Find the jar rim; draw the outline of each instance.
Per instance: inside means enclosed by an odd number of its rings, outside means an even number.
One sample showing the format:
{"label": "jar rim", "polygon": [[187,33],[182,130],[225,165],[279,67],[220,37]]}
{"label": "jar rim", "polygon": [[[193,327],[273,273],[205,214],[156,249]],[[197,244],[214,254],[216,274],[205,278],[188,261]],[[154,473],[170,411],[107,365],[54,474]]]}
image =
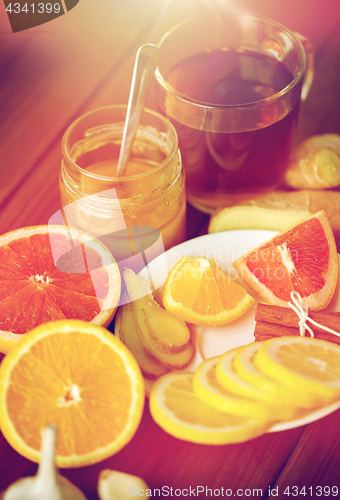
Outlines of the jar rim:
{"label": "jar rim", "polygon": [[128,109],[126,104],[117,104],[115,105],[109,105],[93,109],[85,113],[72,122],[70,126],[66,130],[63,136],[61,144],[62,154],[65,161],[70,166],[76,171],[85,177],[95,179],[99,181],[116,182],[132,182],[138,179],[150,177],[163,170],[166,165],[171,161],[178,151],[178,138],[176,130],[170,121],[158,112],[148,108],[143,109],[142,115],[153,116],[163,123],[171,133],[171,149],[169,153],[163,161],[149,171],[132,175],[124,176],[110,176],[110,177],[94,173],[87,170],[78,165],[73,159],[71,155],[71,149],[69,143],[70,136],[74,129],[86,119],[94,115],[108,111],[115,110],[123,111]]}

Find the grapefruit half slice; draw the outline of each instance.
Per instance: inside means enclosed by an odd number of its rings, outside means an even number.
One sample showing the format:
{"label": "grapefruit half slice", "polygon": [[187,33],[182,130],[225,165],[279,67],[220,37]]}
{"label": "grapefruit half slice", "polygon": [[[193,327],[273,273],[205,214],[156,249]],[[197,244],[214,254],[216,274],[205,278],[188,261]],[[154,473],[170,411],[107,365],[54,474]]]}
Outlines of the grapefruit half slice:
{"label": "grapefruit half slice", "polygon": [[81,231],[60,226],[45,225],[18,229],[0,236],[0,352],[7,353],[24,334],[39,324],[58,319],[80,319],[104,326],[108,326],[113,318],[120,300],[121,286],[121,279],[118,265],[109,250],[99,241]]}
{"label": "grapefruit half slice", "polygon": [[275,236],[247,253],[233,263],[241,279],[265,301],[273,304],[287,307],[293,290],[301,295],[303,305],[315,311],[324,309],[329,303],[334,293],[338,278],[338,259],[335,241],[330,225],[325,213],[321,211],[296,224],[287,230]]}

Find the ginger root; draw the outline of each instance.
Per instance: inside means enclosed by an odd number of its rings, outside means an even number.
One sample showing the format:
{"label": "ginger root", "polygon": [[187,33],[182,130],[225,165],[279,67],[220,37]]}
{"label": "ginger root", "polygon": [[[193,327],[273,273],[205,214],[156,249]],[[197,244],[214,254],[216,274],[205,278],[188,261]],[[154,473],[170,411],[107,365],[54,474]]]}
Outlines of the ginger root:
{"label": "ginger root", "polygon": [[340,135],[336,134],[322,134],[324,135],[313,136],[302,142],[297,148],[293,150],[284,178],[284,183],[289,187],[296,189],[322,189],[340,186]]}
{"label": "ginger root", "polygon": [[340,245],[340,192],[329,190],[297,190],[295,191],[276,191],[255,199],[249,200],[241,204],[216,210],[211,217],[208,232],[210,233],[229,230],[240,229],[264,229],[280,231],[287,229],[291,226],[310,215],[319,211],[324,210],[330,222],[335,238]]}

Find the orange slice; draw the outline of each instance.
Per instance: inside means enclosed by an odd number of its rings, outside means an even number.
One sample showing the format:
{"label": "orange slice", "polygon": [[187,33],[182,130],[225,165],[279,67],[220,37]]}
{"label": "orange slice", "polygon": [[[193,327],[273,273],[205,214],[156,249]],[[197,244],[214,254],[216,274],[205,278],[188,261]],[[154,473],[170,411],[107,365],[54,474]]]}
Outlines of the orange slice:
{"label": "orange slice", "polygon": [[2,433],[14,449],[25,457],[35,462],[40,462],[41,436],[42,429],[49,425],[55,425],[57,430],[56,462],[59,467],[80,467],[98,462],[116,453],[131,440],[140,423],[144,402],[144,384],[139,366],[130,352],[115,336],[102,327],[80,320],[61,320],[43,324],[30,331],[10,352],[3,360],[0,367],[0,424]]}
{"label": "orange slice", "polygon": [[116,311],[120,299],[121,281],[118,265],[110,252],[101,242],[82,232],[62,226],[50,226],[46,225],[19,229],[0,236],[0,352],[6,353],[27,331],[44,322],[60,319],[81,319],[105,326],[109,325]]}
{"label": "orange slice", "polygon": [[163,303],[165,308],[184,321],[199,325],[219,326],[235,320],[241,316],[254,304],[255,300],[247,291],[219,268],[214,261],[203,257],[190,257],[184,256],[171,270],[164,286],[163,295]]}
{"label": "orange slice", "polygon": [[259,294],[262,299],[270,303],[286,307],[292,291],[298,292],[302,298],[303,305],[317,311],[325,308],[329,303],[334,293],[338,277],[338,259],[335,241],[330,225],[325,213],[321,211],[267,241],[244,255],[233,264],[240,276],[250,288]]}

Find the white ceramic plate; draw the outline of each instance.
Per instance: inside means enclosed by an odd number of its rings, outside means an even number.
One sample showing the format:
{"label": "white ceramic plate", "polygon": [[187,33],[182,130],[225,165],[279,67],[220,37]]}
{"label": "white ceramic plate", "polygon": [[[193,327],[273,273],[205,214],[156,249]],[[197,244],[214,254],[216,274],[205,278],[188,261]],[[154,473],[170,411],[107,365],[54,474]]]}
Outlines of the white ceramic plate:
{"label": "white ceramic plate", "polygon": [[[234,279],[237,275],[231,263],[253,248],[267,240],[278,233],[273,231],[263,230],[236,230],[205,235],[185,242],[171,249],[150,262],[148,270],[144,269],[140,274],[145,280],[150,282],[150,276],[156,284],[157,291],[155,295],[159,301],[161,294],[162,286],[169,271],[184,255],[191,256],[204,256],[210,259],[215,259],[217,264]],[[196,348],[196,353],[194,359],[185,371],[194,371],[202,360],[208,358],[219,355],[230,349],[254,342],[254,324],[255,304],[245,315],[230,324],[218,327],[205,327],[190,325],[192,335]],[[274,425],[268,432],[274,432],[294,428],[314,421],[340,408],[340,401],[331,405],[313,412],[300,419],[292,421],[287,421]],[[340,310],[339,283],[328,310]]]}

